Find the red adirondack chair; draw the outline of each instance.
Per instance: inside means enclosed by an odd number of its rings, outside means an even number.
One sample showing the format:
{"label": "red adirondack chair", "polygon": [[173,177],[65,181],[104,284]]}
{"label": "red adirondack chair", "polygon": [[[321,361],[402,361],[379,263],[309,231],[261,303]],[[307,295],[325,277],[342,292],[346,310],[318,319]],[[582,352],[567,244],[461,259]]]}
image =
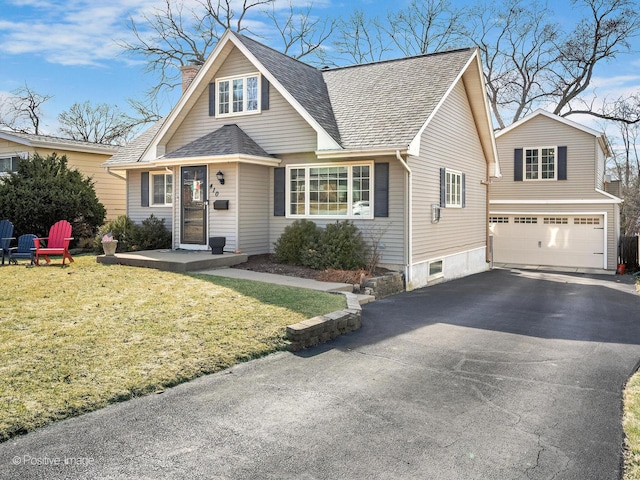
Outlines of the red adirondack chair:
{"label": "red adirondack chair", "polygon": [[[50,261],[49,255],[62,256],[62,266],[67,258],[70,263],[74,261],[68,250],[69,244],[71,240],[72,227],[70,223],[64,219],[55,223],[50,229],[48,237],[34,239],[35,249],[35,264],[39,266],[39,257],[42,256],[48,264]],[[46,246],[42,246],[42,240],[46,240]]]}

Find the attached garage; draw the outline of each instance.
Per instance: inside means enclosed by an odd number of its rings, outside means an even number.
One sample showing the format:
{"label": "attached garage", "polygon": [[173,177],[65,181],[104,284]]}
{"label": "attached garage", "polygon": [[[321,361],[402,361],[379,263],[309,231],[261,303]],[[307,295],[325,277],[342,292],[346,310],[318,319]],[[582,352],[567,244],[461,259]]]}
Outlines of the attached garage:
{"label": "attached garage", "polygon": [[490,218],[490,227],[493,239],[494,262],[533,265],[591,268],[606,269],[606,218],[604,214],[582,214],[578,215],[556,214],[538,214],[524,213],[507,215],[493,214]]}

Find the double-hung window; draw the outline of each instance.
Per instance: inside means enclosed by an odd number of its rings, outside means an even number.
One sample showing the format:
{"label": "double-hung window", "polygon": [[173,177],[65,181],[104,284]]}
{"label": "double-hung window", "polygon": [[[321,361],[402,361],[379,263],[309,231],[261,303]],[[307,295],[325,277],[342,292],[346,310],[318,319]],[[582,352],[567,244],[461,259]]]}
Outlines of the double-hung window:
{"label": "double-hung window", "polygon": [[445,199],[445,207],[462,207],[462,199],[463,195],[462,190],[462,173],[452,170],[446,169],[445,176],[445,184],[446,188]]}
{"label": "double-hung window", "polygon": [[15,172],[17,169],[17,165],[18,157],[0,157],[0,175],[7,174],[11,172]]}
{"label": "double-hung window", "polygon": [[151,205],[156,206],[168,206],[172,205],[173,189],[173,175],[165,173],[155,173],[151,172],[150,178],[152,195],[151,201]]}
{"label": "double-hung window", "polygon": [[556,147],[542,147],[540,148],[524,148],[524,180],[556,180],[557,164]]}
{"label": "double-hung window", "polygon": [[225,78],[216,80],[216,90],[217,94],[216,105],[216,114],[220,116],[247,113],[258,113],[260,104],[259,93],[259,74],[252,74],[244,76],[229,78]]}
{"label": "double-hung window", "polygon": [[292,217],[323,217],[372,218],[373,214],[372,182],[373,163],[367,163],[332,165],[292,165],[287,167],[287,179],[288,215]]}

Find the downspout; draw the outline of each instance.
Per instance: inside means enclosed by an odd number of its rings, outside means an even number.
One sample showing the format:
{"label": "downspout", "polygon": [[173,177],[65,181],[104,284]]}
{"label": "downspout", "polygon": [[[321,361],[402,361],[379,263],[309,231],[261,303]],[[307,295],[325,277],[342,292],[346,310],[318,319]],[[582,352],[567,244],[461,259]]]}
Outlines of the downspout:
{"label": "downspout", "polygon": [[486,213],[485,222],[486,238],[485,261],[490,264],[490,268],[493,269],[493,262],[492,253],[493,249],[491,243],[491,234],[489,225],[490,207],[490,191],[491,179],[489,170],[489,166],[487,166],[487,180],[480,181],[482,182],[480,183],[486,186]]}
{"label": "downspout", "polygon": [[399,150],[396,150],[396,157],[407,172],[407,176],[408,210],[407,216],[408,216],[406,231],[407,239],[407,256],[406,277],[405,281],[406,285],[409,285],[411,281],[411,270],[413,262],[412,259],[412,230],[413,232],[412,209],[413,202],[412,195],[412,171],[401,155]]}

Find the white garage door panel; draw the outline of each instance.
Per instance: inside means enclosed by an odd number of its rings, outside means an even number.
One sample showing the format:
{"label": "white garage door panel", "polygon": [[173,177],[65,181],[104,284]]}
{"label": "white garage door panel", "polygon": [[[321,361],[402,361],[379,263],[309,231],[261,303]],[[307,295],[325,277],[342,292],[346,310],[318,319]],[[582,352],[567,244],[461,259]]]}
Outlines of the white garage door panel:
{"label": "white garage door panel", "polygon": [[[551,216],[526,216],[537,219],[537,223],[514,223],[515,215],[501,216],[508,219],[508,223],[492,223],[491,229],[494,236],[494,261],[501,263],[508,263],[597,268],[603,268],[604,256],[604,220],[602,215],[580,216],[566,216],[558,215],[551,218],[558,219],[567,219],[567,223],[545,224],[543,219]],[[599,223],[595,224],[594,219]]]}

